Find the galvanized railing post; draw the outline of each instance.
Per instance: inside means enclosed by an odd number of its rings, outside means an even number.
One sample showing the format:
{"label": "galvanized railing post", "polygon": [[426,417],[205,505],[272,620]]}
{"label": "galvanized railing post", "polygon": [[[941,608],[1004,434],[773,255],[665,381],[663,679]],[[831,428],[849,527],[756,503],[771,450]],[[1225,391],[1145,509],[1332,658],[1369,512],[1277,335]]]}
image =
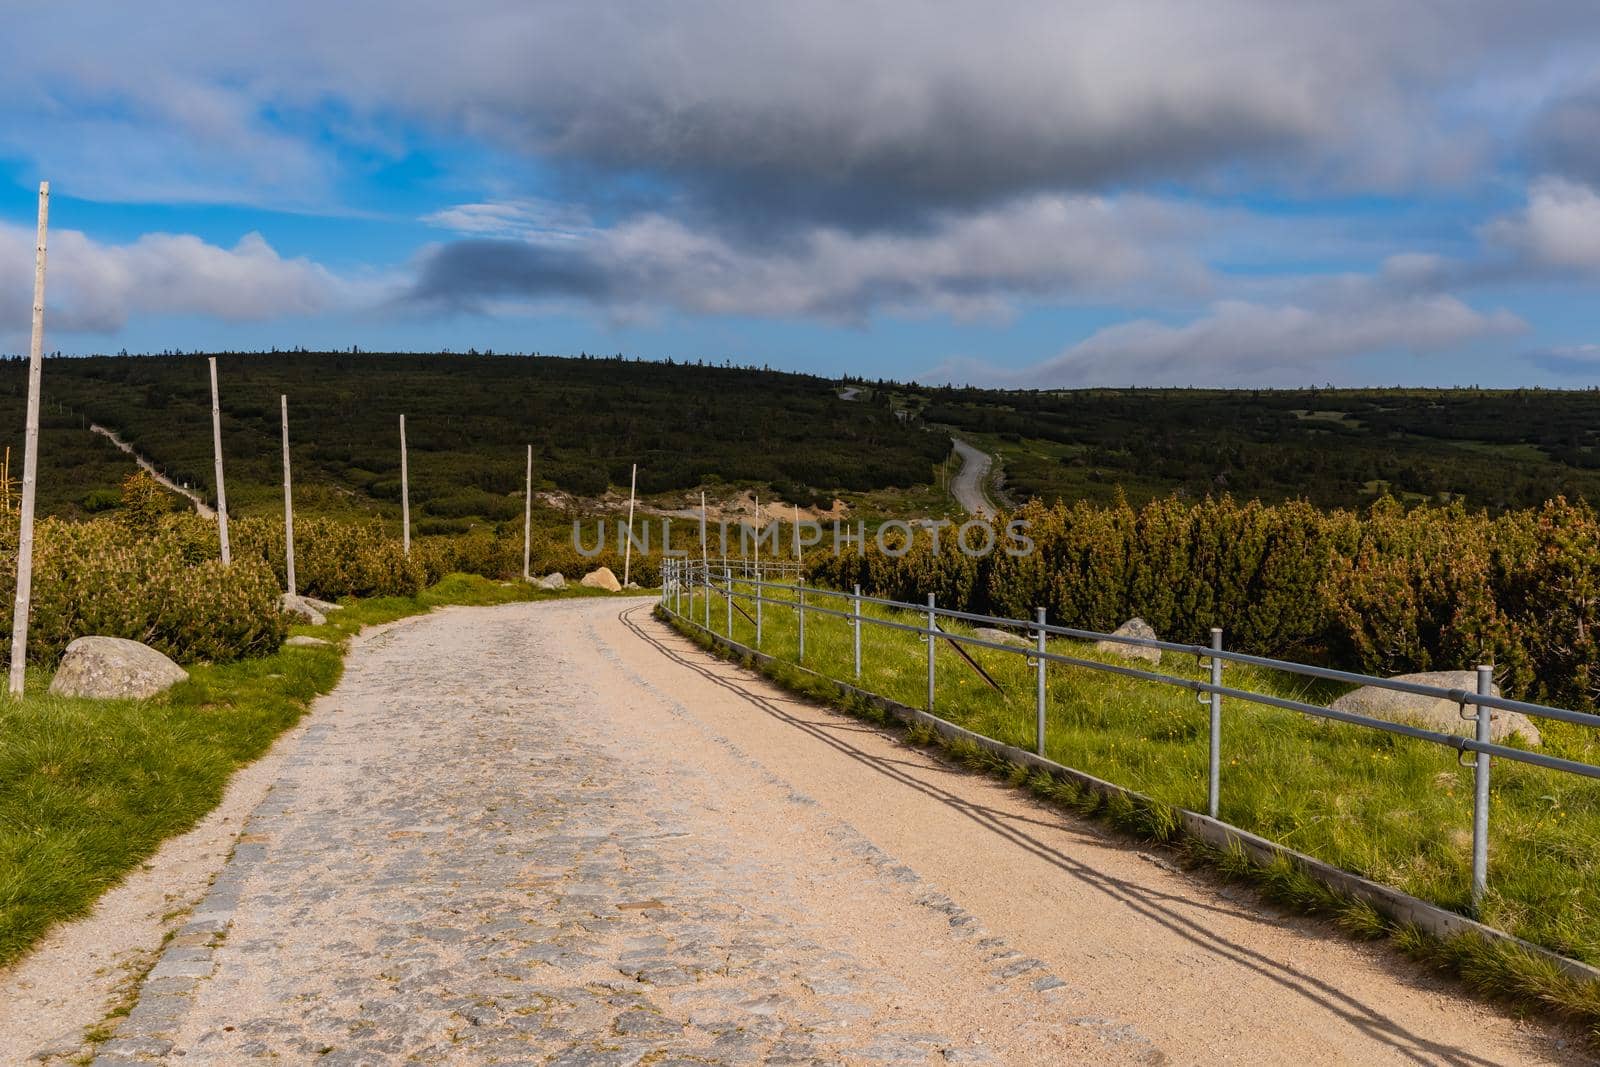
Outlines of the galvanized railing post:
{"label": "galvanized railing post", "polygon": [[760,649],[762,641],[763,603],[763,597],[761,585],[761,571],[758,563],[754,569],[754,574],[755,614],[756,648]]}
{"label": "galvanized railing post", "polygon": [[930,592],[927,596],[928,622],[926,638],[927,644],[927,691],[926,710],[932,715],[935,704],[935,679],[936,631],[935,595]]}
{"label": "galvanized railing post", "polygon": [[1036,669],[1037,675],[1036,712],[1036,753],[1041,757],[1045,756],[1046,740],[1046,667],[1047,637],[1045,628],[1046,620],[1046,609],[1039,606],[1036,610],[1036,619],[1038,623]]}
{"label": "galvanized railing post", "polygon": [[861,590],[860,583],[855,583],[852,598],[852,619],[854,654],[854,669],[856,681],[861,679]]}
{"label": "galvanized railing post", "polygon": [[733,583],[731,573],[731,567],[725,565],[724,569],[725,585],[726,636],[732,641],[733,611]]}
{"label": "galvanized railing post", "polygon": [[704,626],[707,631],[711,631],[711,616],[712,582],[708,564],[702,563],[700,570],[702,579],[702,591],[704,599],[703,606],[703,614]]}
{"label": "galvanized railing post", "polygon": [[[1213,691],[1210,695],[1208,806],[1208,814],[1213,818],[1218,817],[1220,796],[1221,710],[1221,694]],[[1222,682],[1222,660],[1214,655],[1210,660],[1210,681],[1213,686],[1220,686]],[[1216,651],[1222,651],[1223,630],[1214,626],[1211,630],[1211,648]]]}
{"label": "galvanized railing post", "polygon": [[667,605],[668,592],[670,587],[668,576],[664,574],[661,586],[660,597],[660,605],[664,610]]}
{"label": "galvanized railing post", "polygon": [[797,597],[797,618],[798,644],[797,663],[803,663],[805,655],[805,591],[804,578],[797,579],[796,593]]}
{"label": "galvanized railing post", "polygon": [[[1472,873],[1471,900],[1475,910],[1480,908],[1487,886],[1490,785],[1490,757],[1486,752],[1475,752],[1474,771],[1475,790],[1473,816]],[[1487,745],[1491,740],[1492,713],[1490,708],[1479,704],[1476,719],[1476,740]],[[1477,669],[1477,694],[1491,696],[1493,687],[1493,666],[1479,665]]]}

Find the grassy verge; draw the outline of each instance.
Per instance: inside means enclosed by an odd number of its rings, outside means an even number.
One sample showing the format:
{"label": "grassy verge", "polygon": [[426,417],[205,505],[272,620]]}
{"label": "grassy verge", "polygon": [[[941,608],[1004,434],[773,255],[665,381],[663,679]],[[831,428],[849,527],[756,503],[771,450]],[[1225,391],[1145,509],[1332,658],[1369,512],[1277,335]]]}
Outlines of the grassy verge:
{"label": "grassy verge", "polygon": [[[1267,866],[1178,839],[1177,807],[1205,810],[1208,710],[1188,691],[1053,663],[1048,670],[1047,757],[1153,798],[1149,808],[1107,800],[1062,781],[1014,766],[981,749],[940,742],[955,758],[1145,839],[1171,843],[1192,860],[1254,883],[1278,902],[1330,917],[1345,931],[1364,937],[1392,935],[1407,952],[1459,974],[1477,991],[1600,1026],[1600,989],[1569,979],[1546,961],[1471,936],[1443,941],[1389,922],[1366,904],[1340,897],[1291,864]],[[1310,855],[1463,913],[1469,912],[1472,774],[1448,751],[1427,743],[1235,701],[1225,702],[1221,819]],[[1490,890],[1479,919],[1585,963],[1600,963],[1600,785],[1503,760],[1493,766]],[[863,673],[855,679],[849,623],[809,612],[803,665],[822,679],[781,663],[763,672],[795,690],[881,721],[871,709],[851,706],[825,678],[839,679],[915,708],[926,702],[927,647],[915,633],[863,626]],[[966,728],[1023,749],[1034,748],[1034,673],[1021,656],[974,648],[968,651],[1000,685],[998,693],[943,642],[936,653],[937,715]],[[1334,697],[1339,690],[1293,676],[1229,664],[1224,678],[1231,687],[1318,702]],[[793,662],[799,650],[795,611],[768,603],[764,608],[762,652]],[[1545,750],[1593,762],[1600,753],[1591,731],[1554,724],[1545,731]],[[1167,655],[1161,671],[1198,680],[1206,669],[1192,658]],[[754,647],[754,624],[735,610],[732,639]],[[1065,640],[1052,649],[1083,658],[1126,663]],[[726,630],[726,602],[713,593],[711,619],[718,632]],[[874,616],[916,623],[921,619],[867,609]],[[931,731],[911,739],[933,744]]]}
{"label": "grassy verge", "polygon": [[[190,668],[191,679],[154,699],[139,701],[90,701],[49,696],[47,673],[31,671],[24,701],[0,700],[0,967],[17,959],[55,923],[87,913],[99,895],[155,852],[164,839],[190,829],[219,802],[233,771],[259,757],[282,732],[298,721],[315,697],[332,689],[342,674],[342,640],[367,625],[391,621],[448,604],[484,605],[561,596],[518,583],[503,584],[456,573],[414,597],[351,601],[323,627],[296,627],[294,631],[334,642],[326,647],[286,648],[264,658]],[[593,595],[595,590],[573,588],[564,595]]]}

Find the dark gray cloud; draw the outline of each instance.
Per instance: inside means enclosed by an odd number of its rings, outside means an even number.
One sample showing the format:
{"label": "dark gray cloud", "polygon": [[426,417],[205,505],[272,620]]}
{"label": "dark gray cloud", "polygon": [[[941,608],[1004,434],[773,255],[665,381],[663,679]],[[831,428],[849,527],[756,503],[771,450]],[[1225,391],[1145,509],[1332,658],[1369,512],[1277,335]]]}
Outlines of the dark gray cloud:
{"label": "dark gray cloud", "polygon": [[471,238],[445,243],[424,254],[410,299],[420,305],[473,308],[495,300],[542,301],[575,297],[623,314],[665,307],[697,314],[812,317],[837,322],[863,323],[875,310],[942,311],[967,318],[1005,316],[1021,301],[1105,299],[1158,292],[1165,296],[1208,292],[1210,276],[1186,246],[1214,222],[1196,208],[1147,198],[1037,195],[973,212],[943,212],[913,232],[863,233],[841,226],[816,225],[792,232],[781,242],[748,241],[657,214],[630,217],[611,226],[544,230],[528,228],[536,214],[496,205],[468,205],[433,217],[437,223],[479,232],[497,223],[518,239]]}
{"label": "dark gray cloud", "polygon": [[504,298],[541,299],[574,297],[601,303],[613,296],[618,280],[582,249],[540,245],[521,240],[482,238],[449,242],[423,254],[416,279],[405,298],[416,304],[455,310],[474,310],[488,301]]}
{"label": "dark gray cloud", "polygon": [[1600,185],[1600,83],[1593,83],[1576,92],[1558,98],[1532,123],[1528,136],[1529,155],[1535,166],[1542,170],[1581,180],[1593,185]]}
{"label": "dark gray cloud", "polygon": [[771,230],[819,218],[861,226],[914,222],[922,211],[979,207],[1032,192],[1094,189],[1147,180],[1199,180],[1219,188],[1384,189],[1473,176],[1516,122],[1494,89],[1560,60],[1580,71],[1600,50],[1600,6],[1577,0],[1426,0],[1398,5],[1386,0],[1132,0],[1122,3],[1022,0],[995,6],[945,0],[822,0],[778,5],[726,0],[535,2],[524,0],[356,0],[334,5],[284,0],[249,13],[197,0],[165,5],[160,19],[136,5],[86,0],[75,14],[95,35],[64,35],[48,9],[9,14],[0,148],[26,159],[38,144],[103,190],[204,199],[247,188],[275,200],[333,196],[336,167],[319,136],[335,120],[341,140],[378,153],[405,153],[404,122],[495,143],[598,186],[619,185],[727,226]]}

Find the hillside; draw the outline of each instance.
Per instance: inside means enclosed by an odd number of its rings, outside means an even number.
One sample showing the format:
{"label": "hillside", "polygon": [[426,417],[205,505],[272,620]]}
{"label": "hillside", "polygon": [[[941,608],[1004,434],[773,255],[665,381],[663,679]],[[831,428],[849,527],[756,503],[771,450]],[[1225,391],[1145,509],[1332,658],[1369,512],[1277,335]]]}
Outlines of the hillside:
{"label": "hillside", "polygon": [[[1600,504],[1600,392],[1531,390],[1099,390],[1032,392],[935,388],[851,379],[849,391],[829,379],[760,369],[600,358],[294,352],[220,355],[230,506],[241,513],[277,510],[281,492],[277,397],[289,395],[298,505],[308,511],[398,514],[397,415],[408,414],[413,503],[421,532],[450,532],[477,522],[519,520],[526,445],[535,445],[535,484],[555,502],[583,502],[626,490],[630,463],[640,463],[640,493],[679,507],[705,486],[716,500],[743,489],[804,506],[843,497],[860,514],[950,514],[954,504],[937,486],[952,431],[998,456],[1010,498],[1114,500],[1119,492],[1135,503],[1168,495],[1307,500],[1321,507],[1360,507],[1387,492],[1406,502],[1461,500],[1496,512],[1561,495]],[[40,507],[49,514],[79,514],[107,504],[133,462],[88,428],[92,422],[116,430],[177,481],[212,495],[208,377],[204,356],[52,358],[46,366]],[[26,363],[0,359],[0,447],[13,447],[13,477],[19,469]]]}
{"label": "hillside", "polygon": [[[886,407],[838,399],[836,385],[817,377],[753,369],[593,358],[302,353],[220,355],[224,439],[230,508],[242,513],[277,508],[281,490],[278,396],[288,394],[298,503],[309,510],[397,512],[399,496],[398,415],[407,413],[413,503],[423,532],[457,529],[474,519],[520,518],[526,446],[535,446],[535,487],[584,499],[627,487],[630,463],[639,463],[639,492],[649,496],[711,485],[750,486],[792,502],[828,504],[836,493],[856,494],[926,485],[950,446],[947,437],[899,422]],[[114,429],[179,482],[213,495],[208,373],[202,355],[49,359],[44,371],[45,421],[40,490],[44,510],[58,513],[79,511],[132,470],[131,461],[86,428],[93,423]],[[0,362],[0,442],[20,456],[27,365],[21,360]]]}
{"label": "hillside", "polygon": [[949,425],[1000,456],[1011,496],[1111,501],[1120,489],[1134,504],[1176,492],[1193,500],[1223,493],[1272,501],[1301,498],[1323,507],[1364,505],[1386,492],[1408,502],[1461,500],[1493,511],[1536,505],[1556,494],[1600,504],[1600,391],[1514,390],[1102,390],[1023,392],[895,387],[895,401],[930,422]]}

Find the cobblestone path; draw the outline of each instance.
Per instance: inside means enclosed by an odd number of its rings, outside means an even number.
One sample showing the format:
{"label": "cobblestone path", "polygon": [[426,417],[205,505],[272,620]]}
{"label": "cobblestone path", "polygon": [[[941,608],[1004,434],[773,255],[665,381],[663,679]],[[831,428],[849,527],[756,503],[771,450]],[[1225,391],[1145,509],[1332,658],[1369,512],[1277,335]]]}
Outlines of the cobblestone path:
{"label": "cobblestone path", "polygon": [[257,810],[215,887],[148,977],[134,1010],[95,1062],[537,1063],[602,1065],[743,1063],[1158,1062],[1162,1054],[1129,1026],[1073,1009],[1069,985],[841,822],[734,750],[719,752],[719,766],[684,759],[659,737],[662,699],[637,686],[624,698],[597,694],[592,673],[609,669],[602,659],[575,660],[565,639],[585,613],[619,611],[615,600],[444,611],[393,629],[360,646],[338,690],[323,702],[267,801]]}

